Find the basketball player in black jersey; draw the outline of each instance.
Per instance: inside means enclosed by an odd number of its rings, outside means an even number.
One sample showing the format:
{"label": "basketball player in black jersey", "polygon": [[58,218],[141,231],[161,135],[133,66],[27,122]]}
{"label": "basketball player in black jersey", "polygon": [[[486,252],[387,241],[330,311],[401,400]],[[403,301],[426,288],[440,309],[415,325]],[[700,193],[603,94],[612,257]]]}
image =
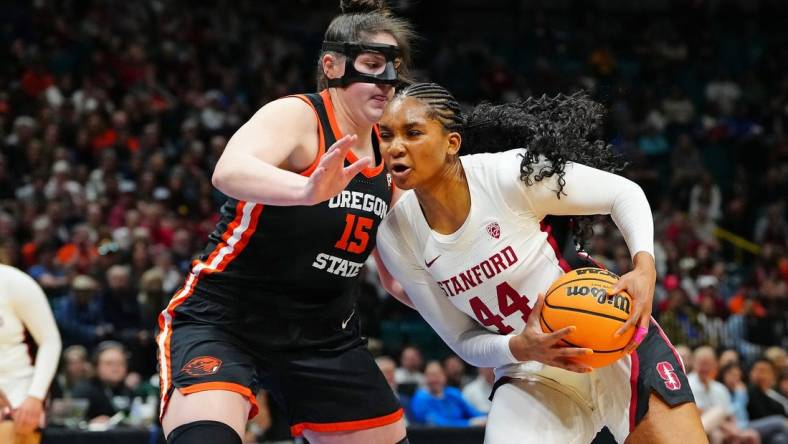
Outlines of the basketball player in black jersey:
{"label": "basketball player in black jersey", "polygon": [[255,395],[259,388],[267,390],[285,411],[294,436],[304,435],[311,443],[407,443],[402,410],[359,335],[359,321],[355,306],[360,268],[374,248],[377,228],[391,203],[393,187],[381,160],[376,124],[407,68],[412,31],[407,22],[392,16],[381,1],[342,1],[343,14],[334,19],[326,32],[318,68],[318,93],[281,98],[264,106],[233,135],[213,174],[213,184],[230,198],[221,210],[222,217],[202,257],[195,262],[184,284],[160,316],[158,341],[161,385],[161,419],[169,443],[241,443],[246,421],[257,413]]}

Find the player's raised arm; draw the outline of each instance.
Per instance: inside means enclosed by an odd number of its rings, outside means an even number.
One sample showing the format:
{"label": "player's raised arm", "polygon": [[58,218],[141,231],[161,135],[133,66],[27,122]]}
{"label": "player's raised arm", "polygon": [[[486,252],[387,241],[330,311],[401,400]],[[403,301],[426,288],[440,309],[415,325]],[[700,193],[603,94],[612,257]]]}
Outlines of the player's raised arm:
{"label": "player's raised arm", "polygon": [[654,230],[651,210],[647,199],[641,188],[633,182],[621,176],[576,163],[567,163],[565,167],[564,184],[559,198],[557,176],[543,180],[525,188],[525,194],[534,211],[541,217],[548,214],[555,215],[578,215],[609,214],[621,232],[633,258],[633,270],[623,275],[611,293],[615,293],[625,290],[633,296],[634,305],[632,314],[617,332],[618,336],[634,325],[638,325],[638,331],[628,346],[627,351],[633,350],[645,337],[649,327],[656,277],[653,247]]}
{"label": "player's raised arm", "polygon": [[272,102],[262,108],[232,136],[217,164],[212,179],[213,184],[222,192],[235,199],[281,206],[312,205],[328,199],[339,193],[358,172],[370,165],[370,159],[364,158],[347,167],[343,166],[345,156],[358,139],[350,134],[340,139],[327,150],[312,175],[308,177],[297,173],[308,168],[317,156],[317,123],[314,113],[306,103],[297,98],[291,97]]}

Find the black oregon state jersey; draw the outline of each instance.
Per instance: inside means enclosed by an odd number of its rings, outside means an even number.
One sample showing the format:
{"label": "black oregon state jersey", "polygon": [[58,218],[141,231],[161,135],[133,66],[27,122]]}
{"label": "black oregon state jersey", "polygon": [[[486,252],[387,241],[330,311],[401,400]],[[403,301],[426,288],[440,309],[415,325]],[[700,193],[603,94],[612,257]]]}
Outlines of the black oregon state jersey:
{"label": "black oregon state jersey", "polygon": [[[380,158],[378,130],[376,126],[372,137],[377,165],[360,172],[340,194],[329,200],[313,206],[295,206],[283,207],[228,199],[221,209],[221,218],[204,253],[194,265],[182,292],[196,291],[213,301],[225,304],[240,304],[258,316],[263,313],[286,319],[339,317],[350,311],[355,304],[362,265],[374,248],[378,225],[387,212],[392,196],[391,180]],[[329,94],[324,91],[320,93],[294,96],[311,105],[318,119],[319,143],[318,155],[310,168],[300,174],[308,176],[314,171],[320,158],[333,143],[342,136],[336,122]],[[346,163],[358,160],[351,151],[346,158]]]}

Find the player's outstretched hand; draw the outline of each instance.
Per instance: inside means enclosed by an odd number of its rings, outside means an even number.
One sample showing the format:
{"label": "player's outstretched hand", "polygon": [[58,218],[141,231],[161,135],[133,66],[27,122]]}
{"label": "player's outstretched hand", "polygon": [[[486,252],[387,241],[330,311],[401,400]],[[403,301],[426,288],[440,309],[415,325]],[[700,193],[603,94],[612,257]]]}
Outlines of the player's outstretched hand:
{"label": "player's outstretched hand", "polygon": [[633,327],[637,328],[634,336],[625,349],[628,354],[636,349],[646,336],[650,324],[656,279],[656,271],[653,257],[648,253],[639,251],[635,257],[635,268],[621,277],[609,294],[616,294],[624,290],[633,298],[632,311],[628,320],[613,334],[617,337]]}
{"label": "player's outstretched hand", "polygon": [[334,197],[343,190],[354,176],[366,168],[372,165],[372,160],[367,157],[360,159],[345,167],[343,163],[348,152],[357,142],[359,138],[355,135],[346,135],[333,144],[321,158],[315,170],[309,178],[305,190],[307,202],[314,205]]}
{"label": "player's outstretched hand", "polygon": [[589,355],[594,352],[590,349],[586,348],[564,347],[560,346],[560,340],[573,332],[577,327],[571,326],[560,329],[550,333],[544,333],[541,328],[539,318],[544,302],[544,295],[540,293],[538,299],[528,318],[526,327],[519,335],[512,337],[509,344],[514,357],[521,361],[537,361],[551,366],[565,369],[573,372],[584,373],[591,372],[593,368],[582,363],[574,361],[573,357]]}

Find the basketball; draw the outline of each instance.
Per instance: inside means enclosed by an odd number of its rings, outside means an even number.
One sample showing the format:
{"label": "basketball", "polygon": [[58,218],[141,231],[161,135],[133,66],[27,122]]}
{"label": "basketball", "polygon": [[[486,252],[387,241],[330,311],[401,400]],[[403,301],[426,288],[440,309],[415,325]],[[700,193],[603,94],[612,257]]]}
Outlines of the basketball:
{"label": "basketball", "polygon": [[613,334],[629,318],[632,307],[632,297],[625,292],[608,295],[620,277],[609,271],[597,268],[582,268],[565,273],[553,283],[545,295],[544,305],[540,317],[540,324],[544,332],[550,332],[574,325],[577,329],[562,340],[567,346],[589,348],[593,350],[594,354],[573,359],[596,368],[608,365],[625,355],[624,349],[635,333],[635,328],[631,328],[618,338],[614,338]]}

